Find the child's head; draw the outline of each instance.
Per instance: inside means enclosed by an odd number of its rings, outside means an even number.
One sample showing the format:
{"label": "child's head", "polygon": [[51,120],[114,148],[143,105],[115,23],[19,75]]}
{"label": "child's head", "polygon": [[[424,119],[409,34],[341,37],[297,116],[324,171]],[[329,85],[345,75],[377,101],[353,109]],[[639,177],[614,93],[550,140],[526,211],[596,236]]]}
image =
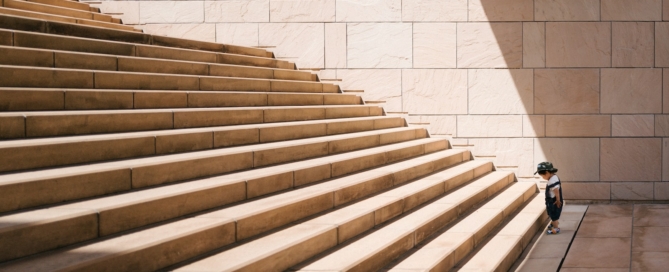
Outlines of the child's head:
{"label": "child's head", "polygon": [[548,179],[554,175],[558,170],[558,169],[553,167],[552,163],[548,162],[543,162],[539,164],[538,163],[537,170],[535,173],[536,174],[538,173],[542,178],[547,179]]}

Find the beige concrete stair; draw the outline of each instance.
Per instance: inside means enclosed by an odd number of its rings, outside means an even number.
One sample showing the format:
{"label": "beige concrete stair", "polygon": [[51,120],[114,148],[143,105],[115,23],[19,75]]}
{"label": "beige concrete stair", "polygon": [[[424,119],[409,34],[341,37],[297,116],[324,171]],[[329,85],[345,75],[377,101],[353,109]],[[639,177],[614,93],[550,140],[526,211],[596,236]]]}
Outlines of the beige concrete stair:
{"label": "beige concrete stair", "polygon": [[[263,49],[144,34],[83,2],[63,0],[3,0],[0,9],[0,271],[78,270],[83,271],[144,271],[167,270],[194,271],[273,271],[286,270],[325,271],[397,269],[416,258],[434,266],[500,270],[517,258],[516,251],[535,230],[542,217],[535,197],[536,187],[533,183],[518,183],[511,172],[496,171],[491,162],[474,160],[467,149],[451,149],[448,138],[432,138],[424,127],[409,127],[403,116],[388,116],[378,101],[364,102],[357,91],[345,95],[337,85],[323,81],[312,71],[298,70],[294,63],[280,59]],[[481,265],[475,252],[486,252],[500,248],[493,265]]]}

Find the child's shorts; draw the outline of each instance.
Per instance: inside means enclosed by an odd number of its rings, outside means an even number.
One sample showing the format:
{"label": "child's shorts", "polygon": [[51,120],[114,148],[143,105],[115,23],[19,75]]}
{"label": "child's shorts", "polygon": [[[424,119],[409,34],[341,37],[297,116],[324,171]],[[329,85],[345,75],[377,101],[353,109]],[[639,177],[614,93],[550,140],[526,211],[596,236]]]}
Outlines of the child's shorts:
{"label": "child's shorts", "polygon": [[550,220],[553,221],[559,220],[561,213],[563,204],[559,208],[554,204],[557,198],[552,198],[550,199],[546,199],[546,208],[548,216],[552,219]]}

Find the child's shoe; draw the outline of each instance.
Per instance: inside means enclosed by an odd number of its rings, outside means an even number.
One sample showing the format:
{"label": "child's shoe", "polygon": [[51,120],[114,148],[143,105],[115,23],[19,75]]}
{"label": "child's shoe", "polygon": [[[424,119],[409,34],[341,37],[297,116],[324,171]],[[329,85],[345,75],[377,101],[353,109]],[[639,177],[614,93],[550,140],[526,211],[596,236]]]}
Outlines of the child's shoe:
{"label": "child's shoe", "polygon": [[552,234],[559,234],[560,232],[560,228],[550,228],[547,230],[547,234],[551,235]]}

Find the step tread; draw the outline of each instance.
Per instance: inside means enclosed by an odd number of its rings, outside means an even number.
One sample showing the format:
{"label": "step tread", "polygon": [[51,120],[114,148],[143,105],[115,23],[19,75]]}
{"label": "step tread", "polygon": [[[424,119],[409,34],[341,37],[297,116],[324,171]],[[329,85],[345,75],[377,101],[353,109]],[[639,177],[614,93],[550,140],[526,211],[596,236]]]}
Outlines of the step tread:
{"label": "step tread", "polygon": [[[208,270],[214,268],[222,270],[234,270],[245,268],[253,263],[277,254],[281,251],[315,237],[329,230],[338,228],[348,223],[380,210],[402,199],[417,195],[428,188],[448,182],[453,177],[460,175],[465,172],[470,171],[491,162],[479,161],[469,161],[441,171],[370,198],[331,212],[300,224],[226,251],[177,269],[179,271],[195,271]],[[345,242],[341,239],[342,234],[340,229],[339,234],[339,243]],[[372,225],[382,224],[384,220],[376,222]]]}
{"label": "step tread", "polygon": [[29,10],[46,13],[78,18],[85,19],[89,19],[102,21],[111,22],[111,16],[93,12],[89,10],[83,10],[59,6],[57,6],[28,1],[4,0],[4,6],[11,8]]}
{"label": "step tread", "polygon": [[40,19],[72,24],[80,24],[108,28],[116,29],[139,32],[143,31],[128,25],[123,25],[111,22],[98,21],[78,18],[69,17],[60,15],[17,9],[2,7],[0,7],[0,14],[4,14],[9,15],[20,17],[24,17],[36,19]]}
{"label": "step tread", "polygon": [[[503,210],[499,208],[498,203],[516,199],[523,201],[535,195],[533,191],[529,197],[527,191],[537,187],[534,183],[520,182],[515,182],[512,186],[479,208],[471,214],[420,248],[398,264],[394,265],[392,271],[433,269],[438,266],[444,269],[449,269],[462,258],[469,253],[496,224],[491,225],[493,219],[501,223],[504,217]],[[445,267],[442,262],[446,263]],[[482,229],[484,232],[480,233]]]}
{"label": "step tread", "polygon": [[[410,237],[408,246],[411,248],[419,241],[414,241],[413,233],[430,223],[438,220],[443,216],[456,210],[461,205],[456,202],[449,199],[450,193],[425,206],[401,218],[350,244],[348,244],[323,257],[298,268],[297,271],[342,270],[353,269],[357,267],[370,258],[390,247],[394,244]],[[480,190],[484,190],[491,185],[501,182],[507,184],[512,176],[512,172],[495,171],[476,180],[462,188],[455,191],[454,193],[460,191],[465,188],[474,187]],[[382,267],[365,267],[364,270],[371,269],[375,270]],[[472,198],[476,193],[472,191],[466,193]]]}

